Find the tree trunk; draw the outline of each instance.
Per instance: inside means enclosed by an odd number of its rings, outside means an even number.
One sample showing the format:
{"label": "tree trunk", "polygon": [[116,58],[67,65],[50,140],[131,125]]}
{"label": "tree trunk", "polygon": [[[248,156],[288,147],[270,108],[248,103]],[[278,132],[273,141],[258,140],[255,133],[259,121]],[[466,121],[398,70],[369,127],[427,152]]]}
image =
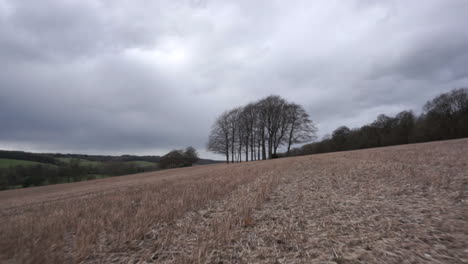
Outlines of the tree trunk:
{"label": "tree trunk", "polygon": [[239,145],[238,154],[239,156],[238,155],[239,162],[242,162],[242,141],[243,140],[239,139]]}
{"label": "tree trunk", "polygon": [[254,144],[255,144],[254,134],[252,132],[250,145],[251,155],[251,159],[252,161],[255,160],[255,151],[254,147],[255,148]]}
{"label": "tree trunk", "polygon": [[235,157],[234,159],[235,154],[234,156],[235,153],[234,148],[233,146],[231,149],[231,163],[234,163],[235,161]]}
{"label": "tree trunk", "polygon": [[272,157],[273,151],[272,153],[273,145],[272,147],[273,143],[272,145],[273,139],[272,141],[271,135],[268,140],[268,159],[271,159]]}
{"label": "tree trunk", "polygon": [[245,152],[245,160],[246,162],[250,161],[248,159],[249,148],[248,150],[249,143],[249,139],[246,140],[245,149],[246,147]]}
{"label": "tree trunk", "polygon": [[259,139],[258,143],[257,152],[257,156],[258,156],[257,160],[261,160],[261,142]]}
{"label": "tree trunk", "polygon": [[265,160],[266,158],[266,145],[265,132],[266,131],[262,130],[262,160]]}
{"label": "tree trunk", "polygon": [[267,156],[266,151],[266,141],[264,138],[262,141],[262,160],[266,160],[266,154]]}

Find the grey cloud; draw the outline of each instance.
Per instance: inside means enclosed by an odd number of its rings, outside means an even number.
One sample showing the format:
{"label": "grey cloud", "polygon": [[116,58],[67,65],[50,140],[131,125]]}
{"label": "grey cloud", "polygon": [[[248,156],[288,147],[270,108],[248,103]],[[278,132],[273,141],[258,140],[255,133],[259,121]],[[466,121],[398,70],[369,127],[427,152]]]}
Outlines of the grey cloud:
{"label": "grey cloud", "polygon": [[16,148],[28,150],[103,153],[128,153],[161,154],[170,149],[194,145],[208,157],[214,157],[203,150],[210,127],[216,116],[226,109],[244,104],[270,94],[277,94],[304,105],[319,126],[319,136],[329,133],[340,124],[356,127],[371,121],[380,113],[394,113],[407,109],[419,110],[426,100],[450,89],[468,85],[468,39],[464,21],[468,3],[462,0],[444,1],[374,1],[370,0],[340,1],[299,1],[295,2],[259,1],[198,1],[194,0],[160,1],[70,1],[48,0],[39,2],[0,0],[0,148]]}

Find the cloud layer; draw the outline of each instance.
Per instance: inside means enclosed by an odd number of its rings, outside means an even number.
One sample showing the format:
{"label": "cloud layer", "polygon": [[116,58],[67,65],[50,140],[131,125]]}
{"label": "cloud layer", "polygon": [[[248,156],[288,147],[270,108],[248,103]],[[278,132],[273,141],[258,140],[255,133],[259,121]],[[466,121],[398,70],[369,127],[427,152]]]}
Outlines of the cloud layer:
{"label": "cloud layer", "polygon": [[208,157],[217,157],[203,152],[211,124],[222,111],[274,93],[303,105],[318,125],[320,136],[329,133],[339,125],[358,126],[371,121],[380,113],[393,114],[405,109],[420,110],[425,101],[436,95],[454,88],[468,86],[468,33],[465,20],[468,2],[463,0],[391,1],[358,0],[350,1],[216,1],[188,0],[148,1],[46,0],[42,1],[0,0],[0,148],[45,151],[107,153],[163,154],[170,149],[193,145]]}

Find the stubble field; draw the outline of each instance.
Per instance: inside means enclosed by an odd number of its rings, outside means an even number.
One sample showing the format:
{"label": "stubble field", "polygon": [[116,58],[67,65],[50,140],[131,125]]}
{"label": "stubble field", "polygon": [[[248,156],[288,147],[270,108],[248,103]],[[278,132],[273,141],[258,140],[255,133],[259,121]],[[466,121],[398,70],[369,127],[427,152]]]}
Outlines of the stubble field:
{"label": "stubble field", "polygon": [[0,192],[0,263],[439,263],[468,263],[468,139],[307,156],[236,164],[221,164],[170,170],[82,182]]}

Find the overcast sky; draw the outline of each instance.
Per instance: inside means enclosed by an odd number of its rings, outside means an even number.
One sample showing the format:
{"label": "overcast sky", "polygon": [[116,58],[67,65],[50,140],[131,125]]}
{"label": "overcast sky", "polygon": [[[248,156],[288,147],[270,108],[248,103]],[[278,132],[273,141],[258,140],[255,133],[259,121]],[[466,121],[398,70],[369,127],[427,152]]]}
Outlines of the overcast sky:
{"label": "overcast sky", "polygon": [[342,0],[287,1],[261,0],[224,1],[182,0],[155,1],[133,0],[0,0],[0,149],[16,149],[41,152],[70,152],[100,154],[163,154],[172,149],[193,145],[205,157],[219,157],[206,152],[205,147],[210,128],[216,117],[225,110],[274,94],[303,105],[319,128],[319,137],[331,132],[340,125],[357,127],[370,122],[380,113],[393,114],[406,109],[412,109],[419,113],[424,103],[440,93],[468,85],[468,37],[467,20],[468,0],[422,0],[418,1]]}

